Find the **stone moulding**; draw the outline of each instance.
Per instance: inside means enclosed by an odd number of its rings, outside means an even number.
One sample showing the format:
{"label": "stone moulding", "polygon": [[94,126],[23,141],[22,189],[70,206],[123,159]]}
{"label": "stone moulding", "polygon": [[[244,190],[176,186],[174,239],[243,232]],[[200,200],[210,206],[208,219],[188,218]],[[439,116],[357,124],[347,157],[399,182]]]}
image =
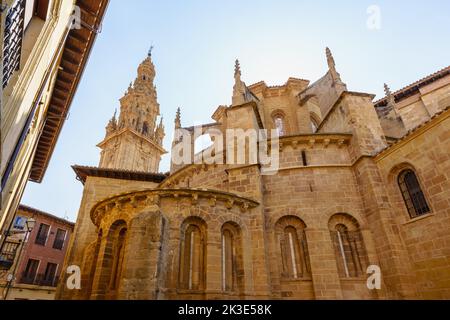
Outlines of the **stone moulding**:
{"label": "stone moulding", "polygon": [[321,133],[316,134],[306,134],[281,137],[279,143],[280,151],[282,151],[286,146],[291,145],[295,149],[299,148],[302,144],[306,146],[311,149],[315,147],[314,146],[322,144],[324,148],[328,148],[332,144],[336,144],[339,148],[343,146],[349,144],[353,134]]}
{"label": "stone moulding", "polygon": [[209,206],[215,207],[218,202],[223,202],[225,207],[229,210],[236,206],[243,212],[258,206],[258,202],[251,199],[238,196],[234,194],[220,191],[205,189],[153,189],[151,190],[145,190],[126,193],[114,196],[97,203],[91,210],[90,217],[94,224],[98,227],[104,215],[116,208],[123,210],[129,208],[136,208],[140,206],[144,207],[154,205],[159,206],[162,198],[172,198],[178,201],[183,198],[187,198],[191,200],[192,205],[197,205],[201,199],[206,199]]}

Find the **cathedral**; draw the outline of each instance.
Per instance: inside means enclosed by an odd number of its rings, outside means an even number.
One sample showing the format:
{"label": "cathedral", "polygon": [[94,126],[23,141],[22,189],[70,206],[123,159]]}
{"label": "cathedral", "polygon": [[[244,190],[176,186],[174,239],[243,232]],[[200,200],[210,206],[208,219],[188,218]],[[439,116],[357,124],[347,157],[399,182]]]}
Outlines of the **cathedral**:
{"label": "cathedral", "polygon": [[[373,94],[350,91],[338,71],[331,51],[327,48],[324,57],[328,71],[316,82],[292,77],[281,85],[269,86],[263,81],[247,86],[242,79],[241,67],[236,60],[231,105],[220,105],[212,114],[212,121],[202,126],[182,126],[181,110],[175,116],[175,131],[208,133],[214,130],[224,135],[227,130],[266,130],[278,134],[266,138],[278,142],[269,146],[277,152],[278,166],[269,170],[259,159],[245,159],[244,163],[200,161],[194,147],[183,150],[184,155],[193,155],[197,161],[182,163],[174,161],[174,149],[181,143],[194,146],[196,137],[174,135],[170,173],[161,173],[159,167],[161,157],[168,152],[162,147],[165,131],[154,85],[155,69],[150,53],[137,69],[137,76],[120,100],[120,115],[114,115],[107,125],[104,140],[97,145],[101,150],[100,164],[95,167],[77,165],[72,167],[84,188],[75,229],[67,253],[63,269],[78,265],[81,272],[81,287],[74,289],[66,285],[67,274],[58,288],[56,299],[384,299],[450,299],[450,66],[394,92],[385,84],[385,97],[375,102]],[[372,286],[369,280],[372,275],[379,276],[379,285]]]}

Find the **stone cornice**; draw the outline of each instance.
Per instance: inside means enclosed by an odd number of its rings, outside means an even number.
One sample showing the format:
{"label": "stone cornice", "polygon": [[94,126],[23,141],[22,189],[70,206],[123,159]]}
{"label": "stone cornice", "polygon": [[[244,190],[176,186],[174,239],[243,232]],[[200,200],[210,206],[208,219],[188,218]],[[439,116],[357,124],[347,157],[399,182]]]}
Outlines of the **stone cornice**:
{"label": "stone cornice", "polygon": [[195,189],[181,188],[179,189],[159,189],[145,190],[126,193],[114,196],[97,203],[91,210],[90,215],[91,219],[96,226],[99,226],[102,218],[106,213],[116,208],[123,210],[126,206],[133,208],[149,206],[159,206],[162,198],[174,198],[172,199],[190,198],[192,205],[197,205],[200,199],[207,199],[210,206],[212,207],[216,206],[217,202],[223,202],[228,210],[238,206],[243,213],[250,209],[257,207],[259,203],[251,199],[238,196],[231,193],[214,190],[204,189]]}
{"label": "stone cornice", "polygon": [[195,174],[197,174],[203,170],[204,171],[208,171],[209,167],[216,167],[219,165],[217,164],[190,164],[183,167],[171,174],[163,181],[159,184],[158,188],[162,188],[169,187],[176,185],[181,181],[184,181],[187,177],[191,177]]}
{"label": "stone cornice", "polygon": [[283,151],[284,147],[289,145],[296,149],[300,144],[307,145],[311,149],[315,146],[320,144],[327,148],[331,144],[336,144],[340,147],[348,145],[353,135],[349,133],[317,133],[315,134],[304,134],[288,136],[280,137],[279,140],[280,151]]}

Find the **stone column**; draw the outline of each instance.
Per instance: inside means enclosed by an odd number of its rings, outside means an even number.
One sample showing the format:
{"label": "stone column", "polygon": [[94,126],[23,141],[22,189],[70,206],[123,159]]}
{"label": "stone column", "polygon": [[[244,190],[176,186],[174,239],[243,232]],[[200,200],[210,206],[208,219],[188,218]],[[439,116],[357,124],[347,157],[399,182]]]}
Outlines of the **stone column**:
{"label": "stone column", "polygon": [[[207,254],[206,261],[206,290],[207,294],[206,298],[214,298],[220,294],[222,290],[222,278],[221,274],[222,270],[222,255],[221,236],[220,232],[218,233],[213,233],[209,232],[208,235],[206,250]],[[208,225],[208,231],[217,229],[212,226]]]}
{"label": "stone column", "polygon": [[343,299],[341,288],[335,253],[333,246],[333,242],[329,230],[324,228],[307,228],[305,230],[308,246],[313,284],[315,298],[319,300],[332,299]]}

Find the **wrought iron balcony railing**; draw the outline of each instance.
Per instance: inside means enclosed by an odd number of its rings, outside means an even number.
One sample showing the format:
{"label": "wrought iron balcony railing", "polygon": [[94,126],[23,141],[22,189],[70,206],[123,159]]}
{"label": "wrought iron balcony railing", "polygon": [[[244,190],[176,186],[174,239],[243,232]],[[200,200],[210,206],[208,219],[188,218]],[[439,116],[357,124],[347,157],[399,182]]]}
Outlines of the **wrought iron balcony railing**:
{"label": "wrought iron balcony railing", "polygon": [[45,275],[41,274],[33,275],[28,275],[24,272],[20,280],[20,283],[25,284],[43,286],[56,287],[58,283],[59,279],[58,277],[49,278],[45,278]]}
{"label": "wrought iron balcony railing", "polygon": [[5,270],[9,270],[13,264],[14,262],[17,250],[19,247],[20,243],[18,242],[9,241],[5,241],[2,251],[0,254],[0,269]]}
{"label": "wrought iron balcony railing", "polygon": [[3,39],[4,44],[3,47],[3,74],[2,87],[5,88],[15,71],[19,70],[22,49],[22,45],[24,30],[25,8],[26,0],[17,0],[8,11],[6,18]]}

